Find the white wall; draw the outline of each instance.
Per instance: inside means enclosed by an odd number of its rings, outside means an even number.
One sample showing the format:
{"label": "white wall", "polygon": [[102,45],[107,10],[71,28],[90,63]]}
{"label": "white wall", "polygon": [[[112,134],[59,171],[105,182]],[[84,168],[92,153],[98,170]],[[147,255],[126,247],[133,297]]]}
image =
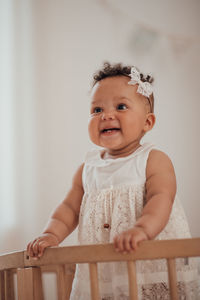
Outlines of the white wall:
{"label": "white wall", "polygon": [[[106,60],[133,64],[146,72],[150,71],[155,76],[155,110],[157,117],[157,123],[153,131],[145,137],[145,140],[153,141],[170,155],[176,168],[179,195],[187,214],[193,236],[200,236],[200,229],[198,225],[199,213],[199,150],[200,146],[198,117],[200,109],[199,94],[199,71],[200,67],[199,52],[199,34],[200,22],[198,17],[199,1],[169,1],[165,4],[155,0],[148,4],[144,1],[119,1],[75,0],[43,1],[10,0],[1,4],[1,15],[6,14],[1,39],[9,50],[9,55],[5,49],[0,58],[8,56],[3,70],[11,70],[12,78],[6,77],[2,70],[2,80],[6,80],[2,87],[5,92],[0,101],[8,116],[4,122],[1,141],[10,151],[1,152],[1,184],[5,188],[0,190],[2,216],[6,214],[6,221],[1,218],[1,235],[0,248],[2,252],[25,248],[26,243],[41,232],[52,210],[64,197],[70,185],[72,174],[84,158],[86,152],[90,147],[87,131],[87,122],[89,110],[89,90],[93,72]],[[76,233],[63,243],[72,244],[76,243]],[[14,161],[9,170],[7,166],[9,161]],[[4,38],[10,34],[10,41]],[[9,182],[9,186],[4,186],[5,182]],[[9,57],[13,57],[11,65]],[[7,93],[12,89],[12,94]],[[6,180],[4,175],[8,173]]]}

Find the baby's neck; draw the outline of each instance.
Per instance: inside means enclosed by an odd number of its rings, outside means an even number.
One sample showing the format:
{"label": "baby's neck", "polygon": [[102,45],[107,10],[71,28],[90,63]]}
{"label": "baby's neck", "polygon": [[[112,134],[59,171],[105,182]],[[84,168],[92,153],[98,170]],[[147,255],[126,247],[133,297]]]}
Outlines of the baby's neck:
{"label": "baby's neck", "polygon": [[128,145],[126,148],[114,150],[112,149],[105,149],[102,154],[102,158],[106,159],[109,158],[115,159],[117,158],[124,157],[128,156],[137,150],[141,145],[142,144],[138,143],[135,145]]}

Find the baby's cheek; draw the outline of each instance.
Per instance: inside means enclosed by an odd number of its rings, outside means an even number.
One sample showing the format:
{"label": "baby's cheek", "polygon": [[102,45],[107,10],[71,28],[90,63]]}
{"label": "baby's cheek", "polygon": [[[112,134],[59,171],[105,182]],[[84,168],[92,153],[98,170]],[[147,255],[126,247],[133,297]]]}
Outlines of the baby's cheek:
{"label": "baby's cheek", "polygon": [[98,124],[97,120],[96,120],[93,118],[92,117],[89,121],[88,126],[88,131],[91,141],[95,142],[93,143],[97,142],[98,134]]}

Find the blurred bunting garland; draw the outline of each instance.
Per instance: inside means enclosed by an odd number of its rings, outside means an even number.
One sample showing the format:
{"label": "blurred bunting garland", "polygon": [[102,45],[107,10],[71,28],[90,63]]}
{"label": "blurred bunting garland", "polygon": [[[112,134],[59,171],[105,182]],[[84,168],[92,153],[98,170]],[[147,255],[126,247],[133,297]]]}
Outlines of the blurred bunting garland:
{"label": "blurred bunting garland", "polygon": [[[111,13],[113,17],[116,17],[119,26],[120,18],[122,22],[130,22],[131,19],[133,24],[130,28],[130,33],[128,36],[128,47],[138,55],[143,56],[152,51],[155,47],[159,47],[159,44],[163,39],[167,41],[169,47],[176,58],[181,57],[194,45],[200,42],[200,36],[191,36],[175,33],[169,33],[154,26],[148,25],[133,19],[135,18],[130,19],[129,13],[126,14],[125,10],[120,10],[119,5],[115,5],[115,2],[110,0],[98,0],[105,9]],[[125,6],[125,1],[121,5]]]}

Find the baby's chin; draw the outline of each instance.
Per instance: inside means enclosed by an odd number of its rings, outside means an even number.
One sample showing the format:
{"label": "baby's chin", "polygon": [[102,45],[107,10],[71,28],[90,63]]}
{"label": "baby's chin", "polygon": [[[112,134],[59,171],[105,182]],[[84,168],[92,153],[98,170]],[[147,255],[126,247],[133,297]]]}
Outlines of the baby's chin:
{"label": "baby's chin", "polygon": [[95,141],[91,140],[91,142],[95,145],[100,147],[106,150],[107,151],[116,151],[120,150],[123,146],[124,145],[118,145],[120,144],[115,141],[110,139],[106,139],[103,141]]}
{"label": "baby's chin", "polygon": [[122,148],[121,146],[117,145],[113,145],[99,144],[98,146],[104,149],[106,152],[110,153],[114,152],[112,153],[119,152],[120,152]]}
{"label": "baby's chin", "polygon": [[116,147],[112,145],[112,146],[105,145],[100,143],[96,143],[92,142],[93,144],[99,147],[105,151],[102,152],[107,153],[111,155],[116,153],[117,153],[121,151],[121,147],[117,146]]}

